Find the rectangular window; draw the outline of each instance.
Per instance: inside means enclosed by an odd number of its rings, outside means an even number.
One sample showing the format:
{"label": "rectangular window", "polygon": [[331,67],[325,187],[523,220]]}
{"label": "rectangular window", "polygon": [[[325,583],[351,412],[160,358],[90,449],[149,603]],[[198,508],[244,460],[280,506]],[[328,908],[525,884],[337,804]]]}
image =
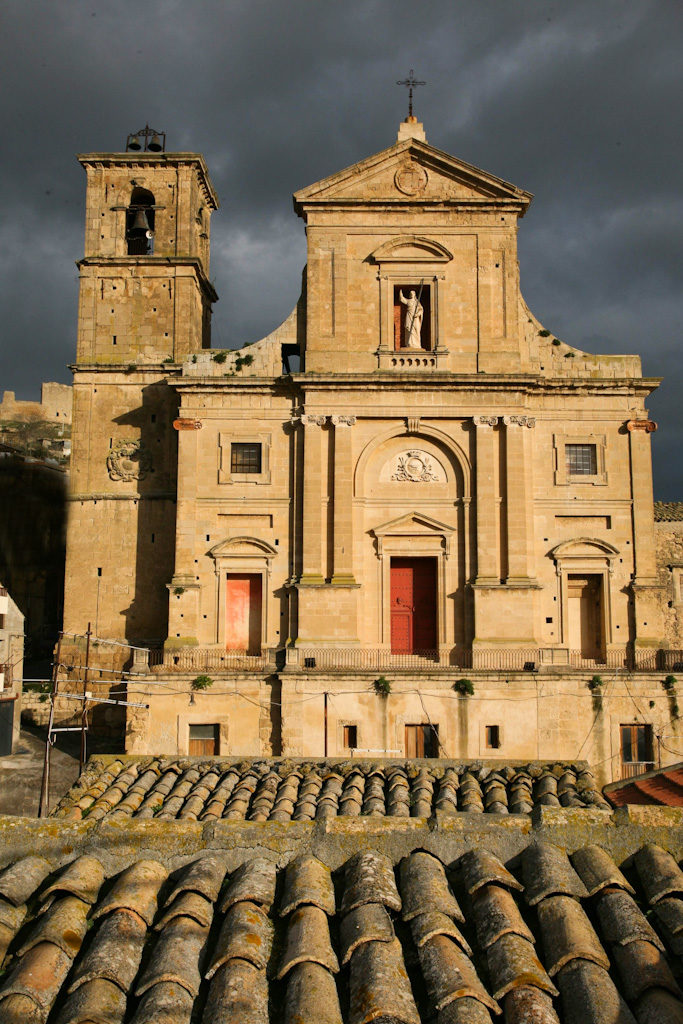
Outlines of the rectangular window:
{"label": "rectangular window", "polygon": [[198,724],[189,726],[189,756],[196,756],[217,755],[219,752],[219,726],[216,724]]}
{"label": "rectangular window", "polygon": [[621,778],[630,778],[636,775],[652,770],[654,766],[652,725],[627,724],[620,727],[622,772]]}
{"label": "rectangular window", "polygon": [[411,724],[405,726],[405,744],[406,758],[439,757],[438,730],[438,724]]}
{"label": "rectangular window", "polygon": [[486,748],[498,749],[501,745],[500,740],[500,730],[498,725],[486,725]]}
{"label": "rectangular window", "polygon": [[595,476],[597,473],[597,456],[595,444],[566,444],[565,448],[566,464],[566,472],[568,476]]}
{"label": "rectangular window", "polygon": [[233,442],[231,445],[231,473],[242,474],[261,474],[261,443],[253,443]]}
{"label": "rectangular window", "polygon": [[357,749],[357,725],[345,725],[343,728],[343,744],[345,748],[352,749]]}

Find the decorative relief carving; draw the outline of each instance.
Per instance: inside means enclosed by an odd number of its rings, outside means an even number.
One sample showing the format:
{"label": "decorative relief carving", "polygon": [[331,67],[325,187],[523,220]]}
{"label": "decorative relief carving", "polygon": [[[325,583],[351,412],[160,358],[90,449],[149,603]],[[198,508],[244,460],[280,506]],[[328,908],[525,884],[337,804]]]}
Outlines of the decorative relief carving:
{"label": "decorative relief carving", "polygon": [[301,417],[301,423],[305,426],[319,426],[321,427],[325,425],[327,419],[327,415],[309,414],[303,414]]}
{"label": "decorative relief carving", "polygon": [[107,457],[106,462],[108,473],[111,479],[117,481],[128,481],[144,479],[151,470],[152,466],[151,454],[139,440],[128,439],[115,442]]}
{"label": "decorative relief carving", "polygon": [[419,433],[420,425],[420,417],[406,417],[406,424],[407,432],[410,433],[415,434]]}
{"label": "decorative relief carving", "polygon": [[397,189],[406,195],[413,196],[419,194],[425,190],[428,180],[428,175],[425,169],[421,165],[411,162],[405,164],[398,168],[394,176],[394,182]]}
{"label": "decorative relief carving", "polygon": [[416,450],[411,450],[398,457],[397,471],[390,478],[395,481],[408,482],[439,482],[439,478],[433,471],[431,461],[426,453]]}
{"label": "decorative relief carving", "polygon": [[472,418],[476,427],[493,427],[497,425],[499,420],[499,416],[476,415]]}
{"label": "decorative relief carving", "polygon": [[331,415],[331,423],[336,427],[345,426],[353,426],[356,422],[356,415],[338,414],[340,415]]}
{"label": "decorative relief carving", "polygon": [[508,416],[503,416],[503,421],[506,426],[516,425],[517,426],[530,428],[534,428],[536,422],[535,417],[532,417],[524,415],[512,415]]}

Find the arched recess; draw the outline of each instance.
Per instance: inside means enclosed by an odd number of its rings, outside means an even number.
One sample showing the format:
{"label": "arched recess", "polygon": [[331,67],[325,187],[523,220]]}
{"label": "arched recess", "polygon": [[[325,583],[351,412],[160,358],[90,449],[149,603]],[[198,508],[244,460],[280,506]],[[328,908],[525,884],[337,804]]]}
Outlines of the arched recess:
{"label": "arched recess", "polygon": [[[269,624],[272,615],[271,602],[271,562],[278,552],[269,542],[257,537],[245,535],[225,539],[211,548],[208,553],[214,560],[214,568],[216,579],[215,601],[216,615],[216,627],[215,642],[228,648],[232,647],[230,631],[229,585],[235,580],[243,579],[251,585],[247,589],[247,599],[253,602],[258,594],[259,608],[250,610],[251,616],[260,615],[260,628],[258,632],[259,654],[267,643]],[[248,653],[258,653],[252,649]],[[257,645],[252,641],[252,647]]]}
{"label": "arched recess", "polygon": [[407,447],[414,443],[418,447],[420,437],[431,439],[441,449],[452,469],[457,488],[458,497],[468,501],[471,497],[472,475],[471,465],[466,453],[451,436],[437,428],[420,422],[418,430],[414,431],[395,425],[373,438],[365,447],[358,458],[354,472],[354,498],[363,499],[367,497],[366,478],[368,467],[373,457],[383,445],[394,438],[405,438]]}
{"label": "arched recess", "polygon": [[152,255],[153,247],[155,223],[155,198],[152,192],[137,185],[132,190],[126,216],[126,238],[128,255]]}
{"label": "arched recess", "polygon": [[[613,642],[614,627],[612,609],[613,602],[612,587],[612,577],[615,561],[620,551],[610,543],[599,538],[581,537],[562,542],[550,550],[549,555],[554,561],[559,587],[561,640],[563,646],[587,659],[604,660],[607,649]],[[629,637],[624,637],[621,642],[626,643]]]}

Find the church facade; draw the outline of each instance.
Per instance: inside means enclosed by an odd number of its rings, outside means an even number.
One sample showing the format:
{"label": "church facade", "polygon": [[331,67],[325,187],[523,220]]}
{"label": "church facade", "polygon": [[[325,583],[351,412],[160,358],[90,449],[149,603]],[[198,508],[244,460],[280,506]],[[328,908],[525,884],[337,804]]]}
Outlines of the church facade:
{"label": "church facade", "polygon": [[[552,335],[527,308],[520,290],[516,235],[531,194],[430,146],[420,123],[409,117],[390,148],[294,194],[294,209],[306,224],[308,254],[301,295],[291,316],[272,335],[234,352],[211,349],[210,217],[219,205],[202,157],[186,153],[96,153],[79,157],[88,178],[85,258],[79,263],[81,281],[74,391],[72,475],[65,598],[65,634],[86,632],[132,647],[128,700],[149,706],[127,709],[126,742],[129,752],[324,755],[576,757],[586,732],[591,736],[581,755],[601,764],[604,777],[617,777],[624,763],[654,760],[654,737],[679,728],[658,681],[677,658],[663,635],[667,592],[656,563],[648,397],[659,381],[643,377],[637,356],[587,355]],[[647,722],[636,716],[626,691],[652,708]]]}

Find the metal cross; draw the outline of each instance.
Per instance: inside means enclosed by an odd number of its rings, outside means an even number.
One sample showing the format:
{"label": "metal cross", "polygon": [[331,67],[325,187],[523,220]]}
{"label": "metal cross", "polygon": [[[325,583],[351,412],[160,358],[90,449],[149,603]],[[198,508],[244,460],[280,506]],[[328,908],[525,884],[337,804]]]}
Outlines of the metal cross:
{"label": "metal cross", "polygon": [[408,117],[413,118],[413,88],[419,86],[425,85],[426,81],[419,81],[414,78],[414,72],[411,67],[408,79],[396,81],[396,84],[405,86],[409,88],[409,110]]}

